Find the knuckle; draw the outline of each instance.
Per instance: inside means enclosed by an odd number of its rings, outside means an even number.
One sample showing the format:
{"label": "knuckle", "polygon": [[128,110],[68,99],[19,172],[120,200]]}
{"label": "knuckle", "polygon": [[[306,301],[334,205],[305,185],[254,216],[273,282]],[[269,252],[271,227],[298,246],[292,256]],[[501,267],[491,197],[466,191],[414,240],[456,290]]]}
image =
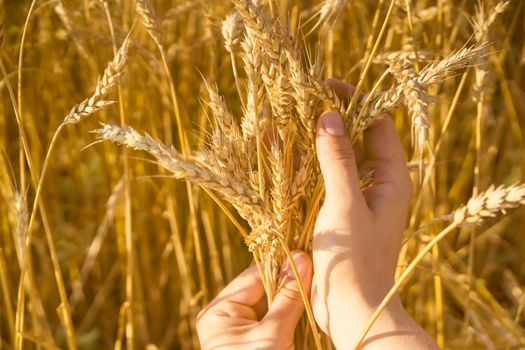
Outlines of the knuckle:
{"label": "knuckle", "polygon": [[292,303],[301,304],[303,303],[300,292],[296,286],[292,286],[294,287],[283,287],[279,293],[283,295],[285,297]]}

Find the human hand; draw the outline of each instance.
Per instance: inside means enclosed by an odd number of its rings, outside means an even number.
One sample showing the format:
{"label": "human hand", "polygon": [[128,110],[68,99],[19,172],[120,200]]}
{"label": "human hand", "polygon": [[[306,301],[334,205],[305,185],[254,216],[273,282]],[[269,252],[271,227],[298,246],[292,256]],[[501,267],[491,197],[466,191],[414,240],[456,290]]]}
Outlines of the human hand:
{"label": "human hand", "polygon": [[[336,347],[345,349],[351,347],[374,310],[394,283],[394,275],[412,191],[412,184],[404,156],[402,146],[391,119],[383,118],[363,134],[362,150],[352,146],[345,132],[341,117],[335,112],[326,112],[319,118],[316,144],[318,158],[325,184],[326,193],[324,203],[317,218],[313,241],[314,279],[312,289],[312,301],[315,318],[321,329],[331,337]],[[389,304],[374,325],[364,343],[367,349],[378,348],[391,348],[397,344],[412,345],[419,349],[434,348],[432,342],[406,313],[397,296]],[[374,173],[373,184],[362,192],[357,171],[358,165],[373,169]],[[332,79],[329,84],[341,98],[348,99],[354,91],[353,87]]]}
{"label": "human hand", "polygon": [[[265,293],[259,272],[255,266],[249,267],[228,285],[199,315],[197,319],[197,331],[202,349],[294,349],[294,331],[305,307],[290,265],[286,262],[283,267],[280,286],[269,310],[267,306]],[[305,291],[309,294],[312,276],[312,264],[308,254],[297,251],[292,253]]]}

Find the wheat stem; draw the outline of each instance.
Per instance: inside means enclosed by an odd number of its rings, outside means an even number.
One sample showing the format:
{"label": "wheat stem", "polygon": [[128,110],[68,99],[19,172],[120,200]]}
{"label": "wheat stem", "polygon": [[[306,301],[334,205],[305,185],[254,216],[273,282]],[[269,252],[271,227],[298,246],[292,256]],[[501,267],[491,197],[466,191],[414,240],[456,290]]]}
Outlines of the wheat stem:
{"label": "wheat stem", "polygon": [[[21,122],[20,124],[23,129],[23,112],[22,108],[23,104],[22,97],[22,71],[23,65],[24,47],[27,30],[32,13],[33,13],[36,2],[36,0],[32,0],[23,26],[18,59],[17,82],[18,80],[17,94],[18,110],[18,114]],[[26,188],[24,152],[21,149],[19,153],[20,165],[20,185],[22,189]]]}
{"label": "wheat stem", "polygon": [[[134,349],[134,280],[133,276],[134,266],[134,256],[132,232],[131,191],[129,181],[129,168],[127,154],[127,150],[123,149],[124,194],[124,238],[126,249],[126,258],[125,289],[126,299],[129,303],[130,307],[127,314],[126,335],[127,344],[130,350]],[[114,56],[118,57],[118,50],[116,44],[114,29],[107,1],[103,1],[103,6],[111,37]],[[126,125],[126,118],[124,108],[122,88],[120,84],[117,86],[119,102],[119,116],[121,125]]]}

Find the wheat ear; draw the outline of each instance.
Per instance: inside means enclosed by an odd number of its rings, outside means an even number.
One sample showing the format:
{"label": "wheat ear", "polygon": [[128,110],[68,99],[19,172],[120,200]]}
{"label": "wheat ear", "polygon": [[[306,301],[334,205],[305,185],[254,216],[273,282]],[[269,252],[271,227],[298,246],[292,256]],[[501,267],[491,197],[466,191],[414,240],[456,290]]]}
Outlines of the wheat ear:
{"label": "wheat ear", "polygon": [[104,71],[103,76],[99,80],[93,95],[74,106],[65,118],[62,125],[80,123],[81,120],[97,111],[106,107],[115,102],[105,100],[104,98],[117,87],[120,76],[121,77],[128,58],[128,51],[130,43],[129,37],[127,37],[122,44],[114,58],[113,61],[109,62]]}
{"label": "wheat ear", "polygon": [[185,179],[209,189],[216,191],[222,195],[228,201],[245,213],[249,210],[254,210],[258,212],[262,212],[262,204],[261,199],[257,193],[245,186],[220,175],[193,162],[185,160],[182,157],[173,147],[168,146],[146,134],[142,135],[132,128],[128,126],[121,127],[102,123],[102,127],[94,131],[100,139],[109,141],[135,149],[145,151],[155,157],[159,164],[171,172],[176,178]]}
{"label": "wheat ear", "polygon": [[161,36],[159,31],[156,17],[155,12],[150,0],[136,0],[136,12],[140,15],[142,23],[144,27],[150,36],[155,42],[159,47],[162,46],[161,41]]}
{"label": "wheat ear", "polygon": [[428,139],[429,132],[428,111],[428,98],[420,82],[419,76],[414,69],[406,67],[404,61],[397,59],[391,67],[391,72],[400,84],[403,91],[404,99],[408,109],[412,124],[412,141],[417,153],[421,154],[421,152],[425,143]]}
{"label": "wheat ear", "polygon": [[452,217],[455,222],[459,222],[463,226],[473,226],[482,224],[486,220],[494,217],[499,213],[505,214],[508,209],[516,208],[521,205],[525,205],[525,184],[516,184],[508,186],[497,186],[492,185],[488,190],[470,199],[466,204],[455,211]]}
{"label": "wheat ear", "polygon": [[241,17],[238,13],[235,12],[228,15],[222,23],[221,30],[224,40],[225,49],[229,52],[233,52],[235,46],[239,41],[244,29],[244,23]]}

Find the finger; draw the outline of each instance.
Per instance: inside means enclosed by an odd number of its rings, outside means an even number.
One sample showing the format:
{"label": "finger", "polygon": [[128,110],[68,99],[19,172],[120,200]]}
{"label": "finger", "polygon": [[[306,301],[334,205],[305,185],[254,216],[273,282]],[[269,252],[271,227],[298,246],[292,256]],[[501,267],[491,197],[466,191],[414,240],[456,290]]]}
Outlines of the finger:
{"label": "finger", "polygon": [[[224,288],[210,303],[200,315],[225,315],[229,317],[238,317],[256,320],[257,316],[254,306],[260,303],[265,294],[264,288],[258,271],[256,266],[251,266],[244,271]],[[235,305],[235,307],[230,306]]]}
{"label": "finger", "polygon": [[325,203],[329,203],[347,205],[352,205],[354,201],[362,196],[360,190],[355,155],[351,144],[349,140],[345,135],[345,129],[342,119],[338,113],[334,112],[325,112],[319,119],[318,124],[316,144],[317,150],[317,155],[325,184],[326,194],[326,199]]}
{"label": "finger", "polygon": [[[283,269],[284,276],[282,286],[278,291],[272,303],[266,316],[263,318],[262,323],[285,334],[293,334],[294,331],[304,311],[304,304],[300,293],[298,284],[290,264],[286,263]],[[302,285],[307,296],[310,295],[310,290],[313,270],[310,257],[305,252],[295,251],[292,256],[300,276]]]}
{"label": "finger", "polygon": [[[378,201],[397,202],[398,204],[409,200],[412,188],[412,184],[404,155],[403,148],[393,122],[390,117],[386,117],[376,123],[364,133],[363,142],[367,160],[372,163],[374,170],[374,186],[365,192],[365,197],[370,200],[368,204],[372,208],[382,206]],[[381,195],[375,195],[381,192]]]}

